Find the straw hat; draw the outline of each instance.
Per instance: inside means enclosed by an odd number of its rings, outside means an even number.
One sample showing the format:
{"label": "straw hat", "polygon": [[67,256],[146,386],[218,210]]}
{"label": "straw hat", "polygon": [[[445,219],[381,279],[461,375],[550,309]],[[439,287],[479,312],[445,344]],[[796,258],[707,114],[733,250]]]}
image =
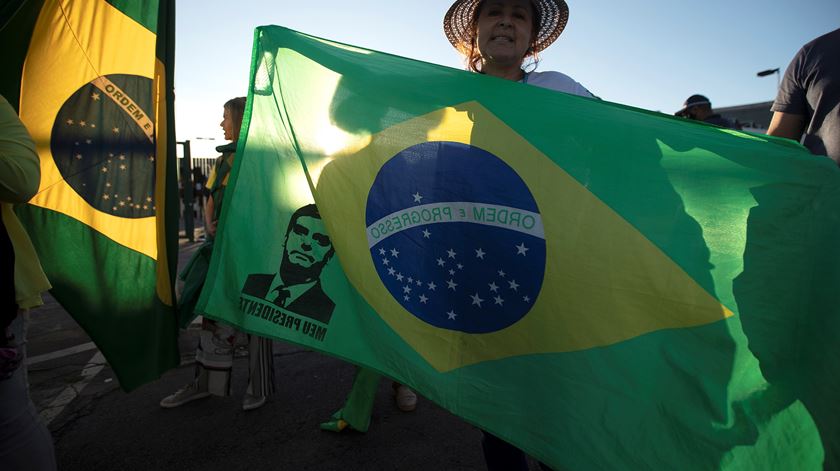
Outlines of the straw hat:
{"label": "straw hat", "polygon": [[[531,0],[539,14],[540,22],[536,42],[536,52],[542,51],[557,39],[565,27],[568,20],[569,10],[565,0]],[[462,44],[470,44],[472,39],[470,32],[476,9],[482,0],[457,0],[449,9],[444,18],[444,31],[451,44],[458,50]]]}

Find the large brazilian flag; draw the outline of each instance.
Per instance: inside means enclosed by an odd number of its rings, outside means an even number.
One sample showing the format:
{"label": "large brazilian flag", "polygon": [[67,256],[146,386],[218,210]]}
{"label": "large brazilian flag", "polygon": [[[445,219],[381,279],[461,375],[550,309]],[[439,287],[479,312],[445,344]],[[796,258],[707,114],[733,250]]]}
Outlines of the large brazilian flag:
{"label": "large brazilian flag", "polygon": [[53,295],[89,334],[114,369],[122,387],[127,391],[156,378],[178,363],[177,332],[173,307],[173,284],[177,253],[178,206],[175,168],[172,75],[174,52],[174,1],[164,0],[27,0],[13,0],[0,10],[0,39],[4,48],[4,67],[0,92],[19,107],[19,114],[36,143],[41,162],[40,190],[27,205],[16,209],[35,244],[45,270],[53,286]]}
{"label": "large brazilian flag", "polygon": [[200,303],[207,314],[269,337],[286,339],[366,366],[407,384],[446,409],[516,445],[557,469],[819,469],[838,453],[838,374],[840,173],[832,160],[813,156],[795,142],[723,129],[646,111],[392,56],[269,26],[256,29],[246,116],[208,281]]}

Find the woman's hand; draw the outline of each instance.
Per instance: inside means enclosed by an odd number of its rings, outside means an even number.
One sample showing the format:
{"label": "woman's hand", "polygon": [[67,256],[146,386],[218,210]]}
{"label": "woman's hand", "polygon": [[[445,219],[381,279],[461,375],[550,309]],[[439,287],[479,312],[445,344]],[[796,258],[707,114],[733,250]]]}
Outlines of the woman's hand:
{"label": "woman's hand", "polygon": [[215,237],[216,230],[217,226],[217,221],[213,220],[215,212],[215,206],[214,201],[212,195],[208,199],[206,203],[204,216],[205,228],[205,233],[210,237]]}
{"label": "woman's hand", "polygon": [[215,221],[211,221],[207,224],[206,225],[205,230],[206,228],[206,233],[211,237],[215,238],[216,234],[217,224],[217,220],[213,220]]}

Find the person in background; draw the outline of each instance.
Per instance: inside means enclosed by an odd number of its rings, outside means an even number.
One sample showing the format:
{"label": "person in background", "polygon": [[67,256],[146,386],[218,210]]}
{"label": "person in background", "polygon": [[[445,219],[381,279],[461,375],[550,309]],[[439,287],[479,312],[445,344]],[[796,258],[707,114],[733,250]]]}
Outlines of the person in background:
{"label": "person in background", "polygon": [[696,94],[686,99],[684,103],[683,108],[676,112],[674,116],[682,117],[711,124],[722,127],[732,129],[741,129],[738,124],[716,113],[712,110],[711,103],[708,98],[702,95]]}
{"label": "person in background", "polygon": [[840,163],[840,60],[840,28],[813,40],[801,48],[787,68],[776,98],[771,109],[774,113],[768,131],[768,135],[784,137],[800,141],[815,155],[824,155]]}
{"label": "person in background", "polygon": [[40,165],[33,141],[12,107],[4,97],[0,96],[0,330],[0,432],[0,468],[11,471],[18,470],[49,471],[57,468],[51,435],[41,420],[29,396],[26,366],[26,327],[29,309],[43,304],[40,294],[51,288],[29,237],[13,211],[13,205],[27,202],[37,192],[40,181]]}
{"label": "person in background", "polygon": [[[246,101],[246,97],[237,97],[226,102],[223,109],[223,119],[220,124],[229,143],[215,148],[221,153],[209,175],[206,186],[210,193],[205,208],[205,227],[207,238],[180,275],[185,287],[179,300],[179,322],[182,328],[189,324],[199,313],[194,310],[206,278],[226,187],[233,164]],[[231,391],[231,373],[235,348],[236,331],[232,326],[204,318],[202,322],[199,344],[196,354],[196,367],[194,380],[159,402],[162,408],[175,408],[195,400],[205,398],[211,395],[228,396]],[[249,334],[249,382],[242,404],[243,410],[251,410],[261,407],[274,389],[273,358],[272,340]]]}
{"label": "person in background", "polygon": [[[826,156],[840,166],[840,59],[840,29],[836,29],[805,44],[794,57],[787,68],[771,110],[774,112],[767,134],[799,141],[815,155]],[[836,403],[836,398],[831,395],[823,399],[802,393],[800,400],[811,413],[820,432],[826,452],[823,469],[840,469],[840,457],[831,443],[835,443],[840,432],[831,419],[833,414],[814,412],[825,408],[824,403]]]}
{"label": "person in background", "polygon": [[196,166],[192,170],[194,190],[194,199],[196,207],[196,217],[205,218],[205,213],[204,209],[205,203],[205,189],[206,179],[200,167]]}

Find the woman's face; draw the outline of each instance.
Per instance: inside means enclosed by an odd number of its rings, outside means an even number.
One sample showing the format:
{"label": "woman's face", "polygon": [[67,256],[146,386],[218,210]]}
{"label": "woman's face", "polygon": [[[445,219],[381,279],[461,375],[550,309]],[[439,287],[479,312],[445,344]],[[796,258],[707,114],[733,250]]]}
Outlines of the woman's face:
{"label": "woman's face", "polygon": [[226,106],[223,113],[223,119],[220,124],[224,132],[224,138],[232,142],[234,134],[234,123],[229,110]]}
{"label": "woman's face", "polygon": [[530,0],[486,0],[480,12],[477,24],[477,42],[478,48],[484,62],[493,62],[501,65],[514,66],[520,66],[532,42],[533,30],[533,8]]}

